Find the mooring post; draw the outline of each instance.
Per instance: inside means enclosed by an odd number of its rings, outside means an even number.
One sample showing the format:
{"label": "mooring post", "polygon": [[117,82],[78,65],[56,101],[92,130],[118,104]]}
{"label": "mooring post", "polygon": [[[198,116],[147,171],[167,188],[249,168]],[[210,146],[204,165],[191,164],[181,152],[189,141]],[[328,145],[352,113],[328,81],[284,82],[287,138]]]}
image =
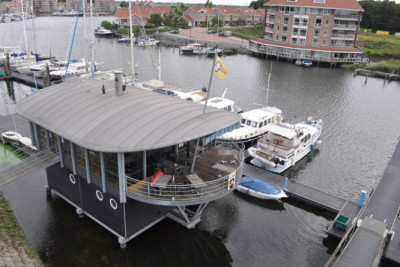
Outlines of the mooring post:
{"label": "mooring post", "polygon": [[287,191],[288,182],[288,178],[286,176],[283,190],[286,191]]}
{"label": "mooring post", "polygon": [[358,207],[362,207],[364,205],[365,197],[367,192],[363,190],[361,192],[360,199],[358,205]]}
{"label": "mooring post", "polygon": [[48,64],[46,64],[45,71],[44,71],[45,73],[43,79],[43,87],[47,87],[51,86],[51,78],[50,76]]}
{"label": "mooring post", "polygon": [[366,83],[367,83],[368,78],[368,74],[366,74],[365,84]]}
{"label": "mooring post", "polygon": [[6,58],[3,64],[4,65],[4,69],[6,78],[11,78],[10,67],[10,62],[9,53],[6,53]]}

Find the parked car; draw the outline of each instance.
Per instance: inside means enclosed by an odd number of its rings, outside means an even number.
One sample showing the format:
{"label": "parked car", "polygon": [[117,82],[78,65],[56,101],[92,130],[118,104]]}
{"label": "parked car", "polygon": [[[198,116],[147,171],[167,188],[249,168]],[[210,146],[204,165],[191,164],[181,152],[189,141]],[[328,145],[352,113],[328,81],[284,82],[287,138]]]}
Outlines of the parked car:
{"label": "parked car", "polygon": [[175,34],[176,34],[180,33],[179,29],[173,29],[175,30],[171,30],[170,33]]}
{"label": "parked car", "polygon": [[230,31],[226,31],[222,32],[219,32],[219,36],[226,36],[224,37],[232,36],[232,32]]}
{"label": "parked car", "polygon": [[208,30],[207,33],[210,34],[215,34],[216,32],[217,31],[210,29],[212,30]]}

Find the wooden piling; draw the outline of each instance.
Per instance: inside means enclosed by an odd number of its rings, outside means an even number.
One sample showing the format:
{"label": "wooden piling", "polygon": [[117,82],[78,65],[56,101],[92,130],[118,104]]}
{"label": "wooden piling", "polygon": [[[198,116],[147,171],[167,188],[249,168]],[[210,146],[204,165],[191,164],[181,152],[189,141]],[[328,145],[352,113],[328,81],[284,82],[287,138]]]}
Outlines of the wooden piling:
{"label": "wooden piling", "polygon": [[48,64],[46,64],[45,72],[43,76],[43,87],[47,87],[51,86],[51,79],[50,77]]}

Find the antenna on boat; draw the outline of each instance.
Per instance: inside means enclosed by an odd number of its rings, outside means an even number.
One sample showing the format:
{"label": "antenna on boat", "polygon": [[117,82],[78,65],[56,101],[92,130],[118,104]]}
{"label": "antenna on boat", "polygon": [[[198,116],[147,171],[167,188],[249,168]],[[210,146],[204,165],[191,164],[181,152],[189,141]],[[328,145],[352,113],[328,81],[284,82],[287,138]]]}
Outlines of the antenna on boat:
{"label": "antenna on boat", "polygon": [[88,72],[88,62],[87,57],[88,59],[87,50],[87,41],[86,24],[86,6],[85,1],[88,1],[86,0],[82,0],[83,6],[83,13],[84,29],[84,45],[85,61],[86,72]]}
{"label": "antenna on boat", "polygon": [[[94,43],[94,39],[93,34],[94,36],[93,27],[93,15],[92,11],[93,7],[92,0],[90,0],[90,23],[91,41],[91,73],[91,77],[94,78],[94,69],[95,65],[94,58],[94,49],[93,51]],[[83,0],[85,1],[87,0]]]}
{"label": "antenna on boat", "polygon": [[[29,53],[28,52],[28,48],[27,41],[26,31],[25,20],[25,14],[24,12],[23,1],[21,1],[21,9],[22,15],[23,27],[25,42],[26,53]],[[27,54],[27,58],[28,56],[28,54]]]}
{"label": "antenna on boat", "polygon": [[134,59],[133,42],[132,22],[132,11],[131,0],[129,0],[129,24],[130,36],[130,40],[131,58],[131,66],[132,80],[133,85],[134,83],[135,70]]}

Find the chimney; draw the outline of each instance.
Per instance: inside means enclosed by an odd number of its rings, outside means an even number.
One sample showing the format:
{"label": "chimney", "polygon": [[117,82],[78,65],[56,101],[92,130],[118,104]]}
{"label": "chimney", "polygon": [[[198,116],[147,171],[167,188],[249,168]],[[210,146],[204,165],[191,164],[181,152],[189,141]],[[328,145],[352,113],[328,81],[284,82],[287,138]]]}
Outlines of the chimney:
{"label": "chimney", "polygon": [[123,95],[123,87],[122,82],[123,84],[122,75],[122,71],[116,71],[114,72],[115,76],[115,94],[116,96],[120,96]]}

